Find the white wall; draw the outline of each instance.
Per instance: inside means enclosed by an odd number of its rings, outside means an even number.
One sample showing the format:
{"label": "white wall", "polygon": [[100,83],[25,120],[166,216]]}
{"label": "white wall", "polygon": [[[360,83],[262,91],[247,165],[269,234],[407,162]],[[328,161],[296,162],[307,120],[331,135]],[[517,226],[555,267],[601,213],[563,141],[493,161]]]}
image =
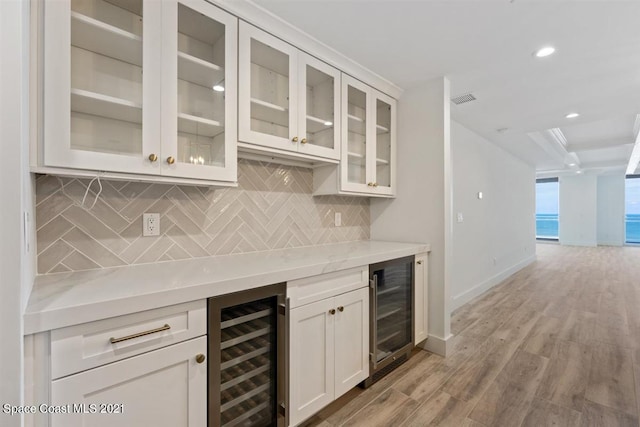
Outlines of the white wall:
{"label": "white wall", "polygon": [[[453,215],[455,219],[453,226],[453,263],[451,291],[453,309],[457,308],[535,260],[535,169],[484,138],[456,122],[452,122],[451,137],[453,168]],[[463,222],[457,222],[457,213],[462,213]],[[482,200],[477,197],[480,191],[483,196]]]}
{"label": "white wall", "polygon": [[621,174],[619,175],[608,175],[598,176],[597,181],[597,245],[622,246],[625,240],[625,227],[624,223],[625,213],[625,176]]}
{"label": "white wall", "polygon": [[450,150],[449,83],[446,78],[438,78],[412,88],[407,88],[399,101],[398,109],[397,180],[397,197],[393,199],[371,199],[371,239],[429,243],[432,249],[429,259],[429,338],[425,346],[430,350],[442,354],[446,353],[446,341],[450,336],[449,288],[451,265],[451,163]]}
{"label": "white wall", "polygon": [[[32,213],[32,180],[28,172],[29,110],[29,1],[8,0],[0,2],[0,51],[2,55],[2,65],[0,69],[0,146],[4,161],[0,173],[0,403],[21,404],[23,397],[23,334],[22,313],[33,282],[34,261],[23,238],[24,229],[23,216],[24,211]],[[20,426],[22,421],[20,416],[10,416],[0,413],[0,426]],[[32,224],[27,224],[27,229],[31,230]],[[27,240],[33,241],[30,235]]]}
{"label": "white wall", "polygon": [[559,242],[564,245],[583,246],[597,246],[597,175],[577,175],[574,176],[559,177]]}

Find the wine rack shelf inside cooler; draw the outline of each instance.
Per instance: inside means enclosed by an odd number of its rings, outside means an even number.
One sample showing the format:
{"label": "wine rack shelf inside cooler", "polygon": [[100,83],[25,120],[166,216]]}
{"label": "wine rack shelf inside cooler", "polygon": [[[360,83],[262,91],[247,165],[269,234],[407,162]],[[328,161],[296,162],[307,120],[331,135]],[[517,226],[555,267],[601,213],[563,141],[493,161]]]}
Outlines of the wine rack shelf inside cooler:
{"label": "wine rack shelf inside cooler", "polygon": [[223,309],[221,315],[221,352],[220,357],[221,367],[220,408],[222,425],[226,427],[252,425],[259,425],[272,419],[272,399],[274,387],[274,368],[271,355],[275,345],[274,324],[274,309],[267,299]]}

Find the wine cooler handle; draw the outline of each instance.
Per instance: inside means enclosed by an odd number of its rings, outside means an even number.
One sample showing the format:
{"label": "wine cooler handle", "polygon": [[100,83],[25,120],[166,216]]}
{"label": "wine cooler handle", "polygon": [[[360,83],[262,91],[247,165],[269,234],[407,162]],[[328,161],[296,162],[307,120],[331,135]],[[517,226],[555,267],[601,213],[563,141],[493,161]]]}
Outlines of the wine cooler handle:
{"label": "wine cooler handle", "polygon": [[373,274],[372,279],[370,281],[372,308],[370,316],[372,320],[371,325],[371,351],[370,356],[374,371],[377,368],[377,319],[376,321],[377,315],[378,306],[377,295],[378,279],[377,274]]}

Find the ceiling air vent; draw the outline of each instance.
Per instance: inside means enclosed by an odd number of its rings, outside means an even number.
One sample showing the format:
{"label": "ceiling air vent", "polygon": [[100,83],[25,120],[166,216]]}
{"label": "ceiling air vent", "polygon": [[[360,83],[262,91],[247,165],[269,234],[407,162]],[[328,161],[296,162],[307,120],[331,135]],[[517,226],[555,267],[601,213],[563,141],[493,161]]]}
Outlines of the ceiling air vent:
{"label": "ceiling air vent", "polygon": [[460,95],[453,98],[451,98],[451,100],[454,104],[458,105],[476,100],[476,99],[471,93],[467,93],[467,94]]}

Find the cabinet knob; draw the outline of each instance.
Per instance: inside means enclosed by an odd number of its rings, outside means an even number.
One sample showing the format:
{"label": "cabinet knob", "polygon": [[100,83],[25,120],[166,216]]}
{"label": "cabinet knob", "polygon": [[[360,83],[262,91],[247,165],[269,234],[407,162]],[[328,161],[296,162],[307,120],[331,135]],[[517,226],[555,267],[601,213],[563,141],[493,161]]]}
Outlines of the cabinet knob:
{"label": "cabinet knob", "polygon": [[197,354],[195,358],[195,359],[198,364],[200,364],[204,362],[206,358],[204,354]]}
{"label": "cabinet knob", "polygon": [[416,263],[419,265],[420,265],[424,262],[422,260],[418,260]]}
{"label": "cabinet knob", "polygon": [[297,136],[292,138],[292,142],[298,142],[298,137]]}
{"label": "cabinet knob", "polygon": [[340,306],[337,308],[339,312],[343,312],[344,311],[344,307],[342,306]]}
{"label": "cabinet knob", "polygon": [[374,183],[373,185],[373,182],[369,182],[367,185],[371,187],[373,187]]}
{"label": "cabinet knob", "polygon": [[166,160],[166,162],[170,165],[174,164],[175,162],[175,158],[171,156],[169,156]]}
{"label": "cabinet knob", "polygon": [[307,139],[305,138],[304,138],[300,141],[302,144],[306,144],[307,143]]}
{"label": "cabinet knob", "polygon": [[158,157],[157,155],[152,153],[148,157],[149,161],[152,162],[152,163],[157,161]]}
{"label": "cabinet knob", "polygon": [[335,315],[336,311],[335,309],[330,309],[329,312],[329,314],[334,315]]}
{"label": "cabinet knob", "polygon": [[374,188],[375,187],[379,186],[378,185],[377,181],[376,183],[373,183]]}

